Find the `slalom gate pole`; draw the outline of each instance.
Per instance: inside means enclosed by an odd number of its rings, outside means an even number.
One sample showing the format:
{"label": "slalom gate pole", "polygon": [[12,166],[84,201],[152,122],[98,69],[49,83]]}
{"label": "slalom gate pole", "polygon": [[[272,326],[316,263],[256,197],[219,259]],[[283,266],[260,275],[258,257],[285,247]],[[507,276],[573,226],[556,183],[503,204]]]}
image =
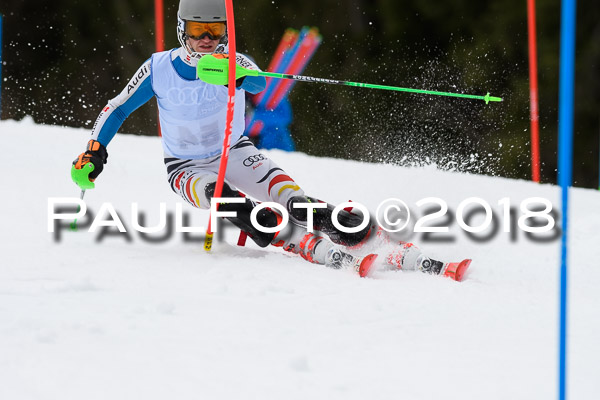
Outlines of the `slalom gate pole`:
{"label": "slalom gate pole", "polygon": [[[293,58],[291,59],[286,71],[280,71],[289,74],[300,74],[305,68],[320,44],[322,39],[315,27],[310,29],[305,28],[307,31],[303,38],[303,39]],[[275,89],[273,95],[266,101],[266,109],[275,109],[291,90],[295,82],[294,80],[283,80]]]}
{"label": "slalom gate pole", "polygon": [[[276,69],[268,70],[270,72],[286,73],[290,64],[295,57],[305,38],[307,30],[303,29],[294,36],[294,41],[290,43],[290,47],[283,55]],[[273,95],[277,87],[281,85],[281,80],[271,78],[267,77],[268,84],[264,91],[259,93],[260,100],[257,104],[258,107],[264,108],[267,102]]]}
{"label": "slalom gate pole", "polygon": [[2,39],[3,23],[2,25],[3,20],[3,16],[4,15],[0,14],[0,119],[1,121],[2,109],[2,49],[3,43]]}
{"label": "slalom gate pole", "polygon": [[576,0],[561,0],[560,60],[559,83],[559,145],[558,178],[561,189],[561,201],[562,223],[560,282],[559,352],[559,375],[558,400],[566,400],[567,370],[567,314],[568,286],[567,282],[568,276],[568,235],[569,187],[572,183],[573,149],[573,120],[574,98],[575,52]]}
{"label": "slalom gate pole", "polygon": [[[221,197],[225,176],[230,146],[233,122],[235,101],[236,79],[236,49],[234,16],[232,0],[225,0],[227,23],[229,54],[227,61],[229,70],[227,84],[228,82],[228,97],[225,134],[222,151],[218,175],[215,189],[214,198]],[[206,251],[210,251],[212,247],[213,235],[211,223],[212,217],[209,215],[208,227],[206,233],[204,248]],[[215,209],[218,210],[218,203]]]}
{"label": "slalom gate pole", "polygon": [[155,0],[154,5],[155,3],[155,25],[156,29],[155,38],[155,44],[156,52],[160,52],[164,51],[164,13],[163,0]]}
{"label": "slalom gate pole", "polygon": [[[455,97],[471,99],[484,100],[487,104],[490,102],[502,102],[502,98],[490,96],[489,92],[485,96],[417,89],[354,82],[320,78],[298,75],[251,70],[240,66],[235,66],[236,70],[236,79],[246,76],[261,76],[282,79],[289,79],[307,82],[320,83],[385,90],[407,92],[412,93]],[[202,80],[210,84],[223,85],[227,83],[228,72],[230,68],[223,59],[218,59],[212,56],[204,56],[199,61],[197,65],[197,76]]]}
{"label": "slalom gate pole", "polygon": [[539,101],[538,90],[537,57],[536,22],[535,0],[527,0],[528,20],[528,36],[529,58],[530,103],[531,147],[531,157],[532,179],[535,182],[540,182],[540,161],[539,138]]}
{"label": "slalom gate pole", "polygon": [[[294,47],[298,39],[300,34],[296,29],[288,28],[285,32],[281,40],[267,69],[267,71],[276,72],[286,72],[281,70],[281,67],[289,53]],[[272,78],[266,78],[267,83],[266,88],[254,97],[254,103],[257,107],[267,95],[267,93],[271,93],[270,87],[272,83]]]}

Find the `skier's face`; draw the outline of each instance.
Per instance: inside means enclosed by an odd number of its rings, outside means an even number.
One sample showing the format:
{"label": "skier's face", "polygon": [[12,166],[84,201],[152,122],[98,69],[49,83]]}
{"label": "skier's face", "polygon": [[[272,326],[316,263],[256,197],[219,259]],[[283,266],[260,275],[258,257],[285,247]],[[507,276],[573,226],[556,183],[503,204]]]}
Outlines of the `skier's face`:
{"label": "skier's face", "polygon": [[219,43],[219,39],[211,39],[206,35],[199,39],[194,39],[188,36],[188,42],[193,51],[201,53],[210,53],[214,52],[216,48]]}

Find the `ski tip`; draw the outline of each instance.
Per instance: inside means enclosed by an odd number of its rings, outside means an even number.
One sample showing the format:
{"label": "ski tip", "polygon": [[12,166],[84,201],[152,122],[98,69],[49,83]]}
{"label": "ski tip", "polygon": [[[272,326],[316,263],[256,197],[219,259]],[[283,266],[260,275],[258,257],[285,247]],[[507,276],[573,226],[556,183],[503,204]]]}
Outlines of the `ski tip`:
{"label": "ski tip", "polygon": [[359,276],[362,277],[367,277],[371,271],[372,267],[373,267],[374,263],[378,256],[377,254],[370,254],[366,256],[365,256],[361,263],[359,267]]}
{"label": "ski tip", "polygon": [[454,280],[458,282],[462,281],[466,272],[469,267],[472,260],[470,259],[466,259],[458,263],[450,263],[444,272],[444,276],[449,277]]}

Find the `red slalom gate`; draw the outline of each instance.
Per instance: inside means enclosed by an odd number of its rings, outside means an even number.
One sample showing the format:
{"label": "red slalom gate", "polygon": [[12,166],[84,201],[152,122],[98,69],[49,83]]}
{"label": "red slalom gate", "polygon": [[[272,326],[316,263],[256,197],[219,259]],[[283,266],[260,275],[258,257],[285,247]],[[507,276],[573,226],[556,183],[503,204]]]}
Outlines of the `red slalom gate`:
{"label": "red slalom gate", "polygon": [[[298,38],[299,34],[296,30],[288,28],[285,32],[283,37],[281,40],[267,69],[267,71],[273,72],[277,72],[286,52],[291,48]],[[268,90],[264,90],[255,96],[254,101],[256,105],[260,104],[265,95]],[[266,77],[267,84],[267,88],[270,84],[270,82],[275,78]]]}
{"label": "red slalom gate", "polygon": [[[319,45],[321,40],[316,30],[311,30],[302,42],[295,58],[287,68],[286,74],[300,74],[305,67],[313,53]],[[266,106],[267,109],[275,109],[277,106],[283,99],[295,82],[292,80],[285,80],[279,84]]]}
{"label": "red slalom gate", "polygon": [[[224,181],[229,153],[231,137],[233,122],[235,99],[236,81],[235,77],[236,73],[236,56],[235,33],[234,17],[232,0],[225,0],[227,23],[229,54],[228,64],[229,68],[228,83],[228,98],[226,120],[226,126],[221,158],[217,180],[215,189],[214,198],[221,197]],[[208,226],[205,239],[204,247],[206,251],[210,251],[212,247],[213,234],[211,224],[211,217],[209,216]],[[218,203],[215,209],[218,210]]]}
{"label": "red slalom gate", "polygon": [[528,0],[527,8],[528,10],[528,36],[529,58],[530,101],[531,140],[531,158],[532,180],[536,182],[540,182],[540,161],[539,138],[539,114],[537,64],[536,20],[535,15],[535,0]]}
{"label": "red slalom gate", "polygon": [[155,28],[156,26],[155,44],[156,52],[164,51],[164,13],[163,0],[155,0]]}

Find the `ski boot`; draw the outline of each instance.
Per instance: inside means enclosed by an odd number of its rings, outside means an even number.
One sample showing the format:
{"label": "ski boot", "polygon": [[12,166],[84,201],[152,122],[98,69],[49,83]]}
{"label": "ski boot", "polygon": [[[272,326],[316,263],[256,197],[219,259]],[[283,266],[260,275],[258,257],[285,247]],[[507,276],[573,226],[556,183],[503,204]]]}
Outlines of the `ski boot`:
{"label": "ski boot", "polygon": [[[289,199],[287,207],[290,217],[290,221],[302,227],[306,227],[307,221],[306,209],[294,207],[294,204],[311,203],[320,203],[325,204],[326,208],[315,208],[312,217],[314,230],[318,231],[328,236],[333,243],[347,247],[352,247],[358,245],[368,237],[371,230],[371,224],[367,224],[363,229],[358,232],[352,233],[344,232],[340,230],[333,225],[332,218],[334,206],[308,196],[296,196]],[[363,221],[362,214],[356,214],[344,209],[338,213],[337,218],[340,224],[347,227],[359,227]]]}
{"label": "ski boot", "polygon": [[459,282],[462,280],[466,271],[470,265],[472,259],[466,259],[460,262],[455,262],[443,263],[443,262],[431,259],[423,255],[421,255],[417,261],[417,267],[421,272],[432,274],[445,276]]}
{"label": "ski boot", "polygon": [[415,270],[434,275],[440,275],[448,277],[456,281],[462,281],[466,271],[469,267],[472,260],[466,259],[460,262],[452,262],[446,263],[432,259],[426,256],[415,246],[411,243],[401,242],[399,246],[394,249],[385,259],[386,263],[396,269],[409,270]]}
{"label": "ski boot", "polygon": [[338,246],[334,246],[329,249],[327,253],[325,265],[330,268],[339,269],[344,268],[356,270],[360,277],[366,277],[370,273],[375,262],[378,256],[377,254],[370,254],[364,257],[353,256],[350,254],[343,251]]}
{"label": "ski boot", "polygon": [[324,265],[332,269],[352,268],[362,277],[366,277],[373,265],[377,257],[374,253],[363,257],[354,256],[344,251],[342,247],[334,244],[325,237],[316,233],[306,232],[303,228],[289,224],[285,231],[278,235],[272,244],[278,247],[282,247],[284,251],[299,255],[306,260],[312,263]]}

